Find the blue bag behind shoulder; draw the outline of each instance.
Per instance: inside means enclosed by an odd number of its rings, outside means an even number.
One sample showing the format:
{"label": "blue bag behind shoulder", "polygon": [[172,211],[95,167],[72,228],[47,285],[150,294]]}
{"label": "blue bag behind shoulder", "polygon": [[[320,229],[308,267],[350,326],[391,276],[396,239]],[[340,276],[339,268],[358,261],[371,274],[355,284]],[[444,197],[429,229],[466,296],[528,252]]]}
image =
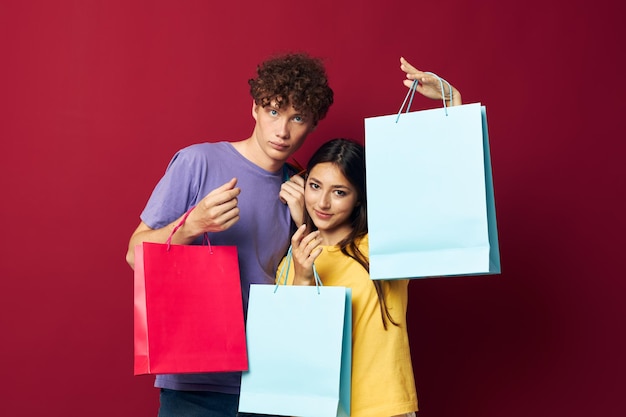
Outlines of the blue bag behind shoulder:
{"label": "blue bag behind shoulder", "polygon": [[370,272],[372,279],[390,279],[489,274],[500,273],[500,261],[496,223],[494,195],[485,107],[478,103],[451,107],[405,113],[365,119],[369,237],[370,245]]}

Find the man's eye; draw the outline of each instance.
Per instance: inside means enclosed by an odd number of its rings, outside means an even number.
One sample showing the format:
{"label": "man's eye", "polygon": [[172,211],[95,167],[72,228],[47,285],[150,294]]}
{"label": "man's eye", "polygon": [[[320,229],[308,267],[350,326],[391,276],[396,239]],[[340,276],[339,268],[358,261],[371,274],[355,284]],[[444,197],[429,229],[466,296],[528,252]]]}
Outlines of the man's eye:
{"label": "man's eye", "polygon": [[302,116],[295,116],[294,118],[294,122],[295,121],[299,123],[303,122],[304,120]]}
{"label": "man's eye", "polygon": [[274,116],[278,115],[278,111],[274,109],[271,109],[269,113],[270,113],[270,115]]}

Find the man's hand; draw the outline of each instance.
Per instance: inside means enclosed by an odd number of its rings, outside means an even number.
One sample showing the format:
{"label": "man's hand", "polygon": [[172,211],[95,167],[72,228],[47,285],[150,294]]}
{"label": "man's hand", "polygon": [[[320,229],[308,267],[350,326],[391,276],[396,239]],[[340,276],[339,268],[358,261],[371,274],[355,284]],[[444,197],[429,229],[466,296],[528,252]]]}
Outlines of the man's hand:
{"label": "man's hand", "polygon": [[[419,83],[416,88],[416,91],[428,98],[441,100],[442,98],[441,84],[438,78],[425,72],[419,70],[413,66],[404,58],[400,58],[401,65],[400,69],[406,73],[406,78],[403,82],[405,86],[411,88],[414,80],[418,80]],[[461,96],[458,90],[452,86],[444,82],[443,87],[446,103],[451,106],[460,105],[462,104]],[[449,99],[452,94],[452,101]]]}
{"label": "man's hand", "polygon": [[195,237],[208,232],[220,232],[226,230],[236,223],[239,219],[239,211],[237,197],[241,192],[240,188],[236,188],[237,179],[233,178],[228,182],[210,192],[201,200],[191,212],[184,224],[178,232]]}

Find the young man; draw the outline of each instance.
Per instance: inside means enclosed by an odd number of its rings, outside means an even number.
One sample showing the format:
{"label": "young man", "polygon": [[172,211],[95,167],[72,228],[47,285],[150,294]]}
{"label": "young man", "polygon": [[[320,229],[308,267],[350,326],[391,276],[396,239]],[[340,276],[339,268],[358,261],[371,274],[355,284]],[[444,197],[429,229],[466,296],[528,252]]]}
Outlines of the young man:
{"label": "young man", "polygon": [[[333,92],[329,86],[326,73],[321,61],[304,54],[288,54],[267,60],[257,68],[257,77],[248,81],[253,99],[252,116],[256,122],[251,137],[237,142],[204,143],[192,145],[176,153],[153,192],[141,216],[141,222],[130,238],[127,261],[134,267],[134,245],[144,242],[164,242],[189,209],[195,207],[171,239],[174,244],[200,244],[206,231],[213,245],[236,245],[238,249],[244,307],[246,310],[250,283],[273,283],[277,267],[288,247],[294,223],[299,226],[303,221],[303,179],[296,175],[285,182],[294,172],[288,172],[285,162],[303,143],[307,136],[325,116],[333,101]],[[159,417],[236,416],[241,373],[161,375],[156,376],[155,386],[161,388]]]}

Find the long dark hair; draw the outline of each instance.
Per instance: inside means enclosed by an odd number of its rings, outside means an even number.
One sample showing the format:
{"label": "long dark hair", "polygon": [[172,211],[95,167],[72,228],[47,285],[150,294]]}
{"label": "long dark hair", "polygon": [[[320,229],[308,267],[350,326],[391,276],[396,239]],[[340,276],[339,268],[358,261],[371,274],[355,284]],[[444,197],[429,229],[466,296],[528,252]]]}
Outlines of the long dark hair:
{"label": "long dark hair", "polygon": [[[354,259],[369,273],[369,258],[358,249],[358,242],[368,233],[366,183],[365,151],[363,146],[349,139],[337,138],[329,141],[322,145],[312,156],[307,165],[307,174],[319,163],[331,163],[335,165],[357,191],[357,203],[350,217],[352,230],[338,245],[343,254]],[[387,329],[387,320],[394,325],[398,325],[393,319],[387,308],[381,281],[372,280],[377,292],[380,309],[384,328]],[[308,230],[317,230],[306,209],[304,215]]]}

